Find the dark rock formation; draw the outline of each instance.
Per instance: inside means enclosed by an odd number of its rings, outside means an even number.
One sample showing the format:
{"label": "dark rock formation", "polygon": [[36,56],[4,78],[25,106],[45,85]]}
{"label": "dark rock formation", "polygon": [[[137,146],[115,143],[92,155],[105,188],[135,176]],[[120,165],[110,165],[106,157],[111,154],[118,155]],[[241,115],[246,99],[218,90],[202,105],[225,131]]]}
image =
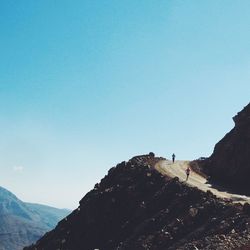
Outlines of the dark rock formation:
{"label": "dark rock formation", "polygon": [[250,180],[249,182],[250,174],[250,104],[248,104],[243,110],[236,115],[233,119],[235,123],[235,127],[220,141],[215,146],[213,154],[206,160],[203,168],[206,173],[210,175],[212,180],[221,184],[223,183],[229,186],[242,191],[250,193]]}
{"label": "dark rock formation", "polygon": [[42,237],[35,245],[25,248],[25,250],[53,250],[57,249],[78,250],[91,250],[95,249],[106,250],[138,250],[149,249],[153,250],[180,249],[231,249],[235,247],[240,247],[248,243],[250,239],[250,223],[249,210],[248,206],[235,205],[218,199],[210,192],[205,193],[195,188],[189,187],[179,182],[178,178],[171,179],[163,176],[155,170],[149,162],[150,157],[142,156],[134,158],[128,162],[123,162],[110,169],[108,174],[80,201],[80,206],[65,219],[60,222],[56,228]]}
{"label": "dark rock formation", "polygon": [[21,250],[25,246],[34,242],[42,236],[46,232],[54,228],[57,223],[64,217],[69,214],[69,210],[63,210],[50,207],[42,205],[26,203],[21,201],[13,194],[4,188],[0,187],[0,250]]}

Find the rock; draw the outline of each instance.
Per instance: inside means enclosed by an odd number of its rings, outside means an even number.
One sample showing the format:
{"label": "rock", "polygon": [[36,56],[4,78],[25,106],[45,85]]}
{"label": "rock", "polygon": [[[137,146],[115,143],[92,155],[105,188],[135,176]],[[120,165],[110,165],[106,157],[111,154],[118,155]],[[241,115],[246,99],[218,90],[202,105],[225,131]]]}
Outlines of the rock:
{"label": "rock", "polygon": [[207,174],[211,176],[211,181],[222,183],[237,190],[241,190],[244,192],[248,191],[250,194],[250,183],[249,179],[250,173],[250,104],[248,104],[243,110],[236,115],[233,119],[235,123],[235,127],[220,141],[216,144],[214,150],[212,154],[209,158],[204,160],[203,166],[204,170]]}
{"label": "rock", "polygon": [[191,217],[195,217],[198,213],[198,209],[194,208],[190,208],[189,211],[189,213]]}
{"label": "rock", "polygon": [[156,155],[152,152],[150,152],[149,155],[150,158],[154,158],[155,156]]}

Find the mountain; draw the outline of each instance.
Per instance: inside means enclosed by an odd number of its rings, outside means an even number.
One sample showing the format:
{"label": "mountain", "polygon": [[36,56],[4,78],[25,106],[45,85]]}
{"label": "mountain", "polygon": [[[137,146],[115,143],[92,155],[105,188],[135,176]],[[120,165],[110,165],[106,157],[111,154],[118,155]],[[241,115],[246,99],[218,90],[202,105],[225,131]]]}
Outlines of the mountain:
{"label": "mountain", "polygon": [[34,242],[42,236],[43,234],[52,229],[56,226],[57,222],[69,214],[69,211],[36,204],[32,204],[23,202],[19,199],[13,194],[9,191],[2,187],[0,187],[0,250],[18,250],[23,249],[23,247]]}
{"label": "mountain", "polygon": [[59,221],[68,215],[71,211],[67,209],[60,209],[44,205],[31,203],[25,203],[29,208],[30,210],[39,215],[42,222],[50,228],[54,228]]}
{"label": "mountain", "polygon": [[57,249],[78,250],[91,250],[95,249],[108,250],[137,250],[196,249],[235,249],[248,244],[250,240],[250,205],[233,204],[232,202],[216,198],[211,192],[204,192],[179,181],[178,177],[172,178],[162,175],[153,168],[158,159],[151,154],[133,158],[127,162],[123,162],[110,169],[107,175],[88,193],[83,197],[78,208],[59,223],[55,229],[46,234],[35,244],[25,248],[25,250],[53,250]]}
{"label": "mountain", "polygon": [[241,192],[250,194],[250,183],[249,179],[250,173],[250,104],[249,104],[233,118],[235,125],[231,131],[225,135],[225,137],[216,144],[213,152],[211,156],[203,162],[203,170],[211,177],[211,181],[229,186],[234,189]]}

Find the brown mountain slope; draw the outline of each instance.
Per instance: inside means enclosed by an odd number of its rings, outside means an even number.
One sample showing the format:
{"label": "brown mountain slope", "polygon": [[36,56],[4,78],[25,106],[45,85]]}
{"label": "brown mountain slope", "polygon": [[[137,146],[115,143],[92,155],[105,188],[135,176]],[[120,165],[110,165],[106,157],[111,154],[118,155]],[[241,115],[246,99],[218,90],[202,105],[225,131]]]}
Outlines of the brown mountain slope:
{"label": "brown mountain slope", "polygon": [[128,162],[124,162],[109,170],[109,174],[86,195],[80,202],[80,206],[64,220],[60,222],[56,228],[42,237],[35,245],[25,248],[25,250],[53,250],[57,249],[78,250],[91,250],[95,249],[108,250],[129,250],[134,249],[138,250],[147,249],[155,250],[178,249],[231,249],[242,246],[248,243],[250,239],[250,212],[249,205],[237,205],[217,199],[210,191],[206,193],[182,183],[176,178],[165,177],[148,165],[148,156],[133,158]]}
{"label": "brown mountain slope", "polygon": [[250,180],[249,182],[250,174],[250,104],[248,104],[243,110],[236,115],[233,119],[235,123],[235,127],[220,141],[216,145],[213,153],[208,159],[203,162],[203,168],[206,173],[211,176],[211,180],[222,184],[222,183],[235,189],[240,190],[246,193],[250,194]]}

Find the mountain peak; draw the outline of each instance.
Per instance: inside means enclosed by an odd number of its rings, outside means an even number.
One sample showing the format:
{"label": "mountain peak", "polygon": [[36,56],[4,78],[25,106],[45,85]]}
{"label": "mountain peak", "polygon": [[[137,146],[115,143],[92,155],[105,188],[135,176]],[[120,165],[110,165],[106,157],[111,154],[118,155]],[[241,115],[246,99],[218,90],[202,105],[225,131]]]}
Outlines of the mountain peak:
{"label": "mountain peak", "polygon": [[202,169],[211,177],[211,181],[231,188],[238,192],[249,194],[250,186],[249,178],[250,172],[250,103],[242,109],[237,115],[233,117],[235,123],[235,127],[228,133],[215,145],[214,150],[211,156],[204,161]]}
{"label": "mountain peak", "polygon": [[3,199],[11,198],[12,199],[16,199],[16,200],[18,199],[13,193],[6,189],[1,186],[0,187],[0,200]]}
{"label": "mountain peak", "polygon": [[244,124],[250,124],[250,102],[248,105],[244,107],[241,111],[237,113],[237,115],[233,117],[234,122],[236,127],[241,125]]}

